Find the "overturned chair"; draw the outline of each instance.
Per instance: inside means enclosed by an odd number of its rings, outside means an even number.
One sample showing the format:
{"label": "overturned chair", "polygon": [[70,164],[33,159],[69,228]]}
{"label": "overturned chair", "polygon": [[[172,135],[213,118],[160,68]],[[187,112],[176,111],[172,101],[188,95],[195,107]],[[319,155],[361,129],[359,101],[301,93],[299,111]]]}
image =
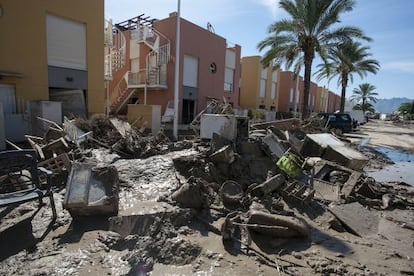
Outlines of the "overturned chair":
{"label": "overturned chair", "polygon": [[[11,206],[16,206],[28,201],[39,200],[39,209],[42,205],[44,197],[49,197],[53,215],[53,220],[55,220],[57,216],[50,179],[51,172],[42,167],[37,167],[36,152],[33,150],[14,150],[8,151],[0,152],[0,207]],[[40,179],[45,179],[45,181],[41,181]]]}

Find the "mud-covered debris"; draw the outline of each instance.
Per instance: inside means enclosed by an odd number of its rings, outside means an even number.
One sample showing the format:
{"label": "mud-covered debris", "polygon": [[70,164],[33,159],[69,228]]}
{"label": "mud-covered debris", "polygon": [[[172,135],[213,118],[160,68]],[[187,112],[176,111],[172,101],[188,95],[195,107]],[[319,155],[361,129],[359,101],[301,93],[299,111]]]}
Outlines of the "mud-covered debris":
{"label": "mud-covered debris", "polygon": [[64,202],[64,206],[70,213],[73,217],[97,215],[115,215],[118,213],[119,195],[119,182],[117,169],[113,166],[103,167],[96,167],[92,164],[75,163],[73,165],[67,181],[65,198]]}
{"label": "mud-covered debris", "polygon": [[248,221],[248,228],[253,231],[266,235],[279,238],[304,237],[308,236],[309,232],[309,228],[306,223],[302,220],[294,217],[278,215],[268,213],[260,211],[251,211]]}
{"label": "mud-covered debris", "polygon": [[178,190],[173,193],[171,197],[174,201],[178,203],[183,207],[199,209],[203,208],[207,204],[206,200],[206,196],[204,194],[203,189],[200,182],[196,181],[190,181],[183,184]]}
{"label": "mud-covered debris", "polygon": [[223,202],[226,206],[233,205],[240,205],[244,194],[241,186],[235,181],[231,180],[226,180],[222,185],[220,189],[220,196]]}

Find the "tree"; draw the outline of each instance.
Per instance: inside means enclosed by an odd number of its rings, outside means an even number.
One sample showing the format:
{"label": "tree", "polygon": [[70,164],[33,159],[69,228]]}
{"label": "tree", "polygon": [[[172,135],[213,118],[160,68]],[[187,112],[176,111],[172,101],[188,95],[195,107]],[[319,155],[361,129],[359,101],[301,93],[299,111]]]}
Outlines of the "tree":
{"label": "tree", "polygon": [[403,103],[399,106],[398,111],[404,114],[414,114],[414,100],[413,102],[409,102]]}
{"label": "tree", "polygon": [[379,94],[373,91],[377,88],[375,86],[368,83],[364,83],[359,85],[359,87],[353,90],[353,94],[350,99],[360,103],[356,105],[365,113],[367,111],[372,111],[368,108],[371,106],[372,108],[372,104],[370,104],[370,102],[374,102],[374,104],[377,100],[376,96]]}
{"label": "tree", "polygon": [[352,26],[342,26],[334,28],[335,24],[341,21],[339,19],[340,14],[351,10],[355,4],[355,0],[280,0],[279,6],[287,12],[290,17],[289,19],[283,19],[272,24],[268,30],[269,36],[259,43],[257,47],[261,51],[268,47],[262,59],[262,64],[266,67],[270,65],[279,66],[284,63],[287,68],[294,66],[294,72],[297,76],[304,65],[304,89],[303,93],[302,110],[304,119],[308,117],[309,113],[307,105],[309,97],[310,82],[312,63],[317,53],[325,62],[327,57],[327,53],[337,44],[355,38],[370,40],[370,38],[366,37],[360,29]]}
{"label": "tree", "polygon": [[319,80],[326,77],[330,80],[335,77],[338,77],[338,86],[341,86],[341,100],[340,111],[344,112],[347,84],[348,86],[348,81],[353,82],[353,75],[356,74],[361,78],[365,77],[368,72],[376,74],[380,66],[378,61],[370,58],[371,54],[367,51],[371,48],[367,46],[362,46],[360,42],[352,41],[347,41],[337,45],[328,54],[326,63],[317,65],[319,69],[316,73]]}
{"label": "tree", "polygon": [[371,103],[368,102],[364,104],[356,104],[353,108],[353,110],[362,110],[364,114],[367,110],[368,111],[372,113],[375,113],[375,109]]}

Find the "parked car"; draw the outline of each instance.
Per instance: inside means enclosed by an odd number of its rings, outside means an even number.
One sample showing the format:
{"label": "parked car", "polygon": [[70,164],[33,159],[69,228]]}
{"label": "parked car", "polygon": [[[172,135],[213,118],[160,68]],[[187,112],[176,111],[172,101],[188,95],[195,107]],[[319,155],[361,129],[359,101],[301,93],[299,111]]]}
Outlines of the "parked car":
{"label": "parked car", "polygon": [[324,128],[333,129],[337,129],[342,130],[340,131],[344,133],[353,131],[353,121],[351,117],[348,113],[318,113],[317,117],[318,116],[321,121],[322,119],[322,125]]}

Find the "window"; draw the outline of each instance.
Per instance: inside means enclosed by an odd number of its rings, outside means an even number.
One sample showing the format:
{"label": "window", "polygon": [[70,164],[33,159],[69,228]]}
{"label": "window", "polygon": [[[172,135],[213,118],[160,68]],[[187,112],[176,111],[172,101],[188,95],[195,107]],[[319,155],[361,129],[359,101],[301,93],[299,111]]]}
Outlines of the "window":
{"label": "window", "polygon": [[75,21],[48,14],[46,18],[47,46],[47,51],[48,65],[51,66],[82,70],[87,70],[86,51],[86,25],[80,22]]}
{"label": "window", "polygon": [[184,86],[193,87],[198,87],[198,59],[194,57],[186,55],[184,55],[183,83]]}
{"label": "window", "polygon": [[266,83],[266,79],[261,79],[260,84],[260,86],[259,97],[263,98],[265,97]]}
{"label": "window", "polygon": [[271,98],[272,100],[276,98],[276,83],[274,82],[272,82],[271,91]]}
{"label": "window", "polygon": [[224,89],[224,91],[228,92],[232,92],[233,90],[234,71],[234,69],[227,67],[225,69]]}

